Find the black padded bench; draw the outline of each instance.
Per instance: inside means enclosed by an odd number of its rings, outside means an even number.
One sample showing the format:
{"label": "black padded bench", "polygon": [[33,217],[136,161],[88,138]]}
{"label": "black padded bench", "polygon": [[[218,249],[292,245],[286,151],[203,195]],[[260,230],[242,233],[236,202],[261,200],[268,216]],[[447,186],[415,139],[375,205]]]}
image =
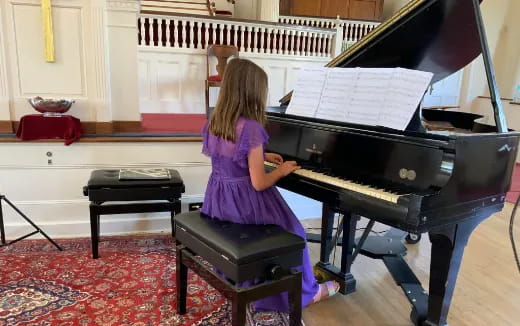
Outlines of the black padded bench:
{"label": "black padded bench", "polygon": [[[223,222],[207,217],[197,211],[182,214],[175,216],[176,255],[177,309],[179,314],[186,314],[187,284],[187,272],[189,267],[232,302],[232,326],[244,326],[246,322],[246,307],[248,303],[283,292],[288,292],[290,312],[290,326],[300,326],[302,312],[301,301],[302,277],[301,272],[290,270],[302,264],[303,250],[305,243],[303,239],[276,226],[270,225],[246,225]],[[239,288],[234,284],[256,279],[261,279],[266,281],[249,288]],[[226,275],[226,279],[216,273],[212,267],[194,256],[198,256]]]}
{"label": "black padded bench", "polygon": [[[122,214],[131,213],[164,212],[171,212],[172,234],[174,231],[174,215],[180,213],[181,209],[180,198],[185,189],[182,179],[177,170],[169,170],[170,174],[170,180],[119,180],[119,170],[96,170],[92,172],[88,185],[83,188],[84,195],[89,197],[90,202],[90,214],[92,253],[94,260],[99,257],[98,250],[98,246],[100,234],[100,215]],[[123,203],[105,204],[108,202],[121,202]],[[140,201],[156,201],[154,202],[138,202]]]}

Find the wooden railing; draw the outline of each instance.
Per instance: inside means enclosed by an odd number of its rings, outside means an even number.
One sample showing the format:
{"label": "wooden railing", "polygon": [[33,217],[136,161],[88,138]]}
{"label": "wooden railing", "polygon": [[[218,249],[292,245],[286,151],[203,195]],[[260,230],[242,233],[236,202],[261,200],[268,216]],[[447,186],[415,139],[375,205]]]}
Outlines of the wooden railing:
{"label": "wooden railing", "polygon": [[140,46],[151,47],[195,49],[204,49],[213,44],[234,45],[242,52],[283,55],[290,56],[307,56],[328,57],[333,56],[341,50],[341,43],[336,43],[336,30],[283,24],[261,22],[224,18],[198,16],[178,15],[142,14],[138,20],[138,41]]}
{"label": "wooden railing", "polygon": [[350,45],[358,41],[381,24],[379,22],[350,20],[326,18],[309,17],[299,16],[280,16],[279,22],[285,24],[289,24],[301,26],[306,26],[333,29],[337,30],[342,35],[342,39],[346,44]]}

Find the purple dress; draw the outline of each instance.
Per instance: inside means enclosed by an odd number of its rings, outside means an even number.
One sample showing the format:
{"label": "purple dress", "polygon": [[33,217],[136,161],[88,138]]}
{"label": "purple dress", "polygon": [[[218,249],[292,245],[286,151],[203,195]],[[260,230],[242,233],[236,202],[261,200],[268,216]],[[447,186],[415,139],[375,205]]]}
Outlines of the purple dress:
{"label": "purple dress", "polygon": [[[212,165],[212,171],[206,190],[204,202],[201,211],[205,214],[214,218],[245,224],[271,224],[278,225],[288,231],[305,238],[305,230],[297,218],[274,186],[262,191],[255,190],[250,179],[248,164],[248,154],[251,149],[267,143],[268,136],[264,128],[257,121],[240,118],[236,125],[236,143],[232,143],[209,133],[207,123],[203,130],[203,153],[211,157]],[[307,306],[320,288],[314,276],[307,247],[305,247],[303,255],[303,265],[296,268],[303,273],[302,290],[302,306]],[[288,303],[287,292],[279,295],[260,300],[254,303],[257,310],[278,311],[288,312]]]}

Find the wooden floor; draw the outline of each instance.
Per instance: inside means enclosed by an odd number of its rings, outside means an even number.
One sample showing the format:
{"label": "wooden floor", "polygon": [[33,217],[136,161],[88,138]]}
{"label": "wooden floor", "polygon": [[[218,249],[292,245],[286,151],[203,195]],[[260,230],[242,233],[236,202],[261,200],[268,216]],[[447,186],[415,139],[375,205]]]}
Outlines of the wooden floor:
{"label": "wooden floor", "polygon": [[[449,316],[449,326],[478,326],[482,325],[501,326],[520,326],[520,274],[516,268],[508,235],[509,217],[513,206],[508,203],[503,212],[492,217],[479,226],[472,236],[466,249]],[[412,325],[409,318],[411,308],[401,289],[397,287],[382,262],[359,256],[354,264],[353,271],[358,283],[356,292],[346,296],[340,294],[323,302],[307,307],[304,311],[304,320],[307,326],[323,325],[330,326],[340,325],[365,326],[375,325],[382,326],[407,326]],[[427,290],[429,269],[430,245],[428,237],[424,237],[418,245],[408,245],[409,250],[406,259]],[[319,256],[319,245],[310,244],[312,259],[316,261]],[[318,220],[306,220],[303,224],[307,227],[319,226]],[[520,235],[520,226],[515,234]],[[378,229],[386,229],[383,225]],[[339,254],[335,255],[339,262]]]}

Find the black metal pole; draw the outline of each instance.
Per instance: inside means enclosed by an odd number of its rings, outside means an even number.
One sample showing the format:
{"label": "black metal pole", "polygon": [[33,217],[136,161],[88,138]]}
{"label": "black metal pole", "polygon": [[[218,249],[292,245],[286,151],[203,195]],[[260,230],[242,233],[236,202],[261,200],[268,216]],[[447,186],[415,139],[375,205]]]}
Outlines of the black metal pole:
{"label": "black metal pole", "polygon": [[1,244],[4,245],[6,244],[5,233],[3,216],[2,205],[2,199],[4,199],[4,195],[0,195],[0,236]]}
{"label": "black metal pole", "polygon": [[[12,203],[4,196],[0,197],[10,206],[21,216],[39,232],[59,250],[62,251],[63,249],[55,242],[42,230],[34,223],[22,212]],[[16,239],[19,240],[21,239]]]}
{"label": "black metal pole", "polygon": [[507,124],[503,110],[501,99],[497,85],[494,69],[490,54],[484,25],[481,13],[479,0],[473,0],[473,5],[477,27],[481,44],[482,53],[489,87],[491,100],[493,107],[496,126],[499,133],[504,133],[508,132]]}

